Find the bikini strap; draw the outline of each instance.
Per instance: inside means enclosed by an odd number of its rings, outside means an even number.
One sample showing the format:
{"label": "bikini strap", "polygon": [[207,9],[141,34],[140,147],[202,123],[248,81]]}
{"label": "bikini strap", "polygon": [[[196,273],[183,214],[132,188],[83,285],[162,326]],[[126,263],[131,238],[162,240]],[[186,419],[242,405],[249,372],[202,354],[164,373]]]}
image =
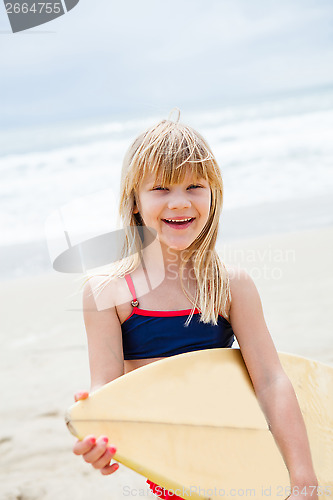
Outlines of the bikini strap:
{"label": "bikini strap", "polygon": [[126,276],[125,274],[125,279],[129,288],[130,291],[133,297],[133,301],[132,299],[131,304],[133,307],[137,307],[139,304],[139,303],[136,297],[136,294],[133,282],[131,277],[128,273]]}

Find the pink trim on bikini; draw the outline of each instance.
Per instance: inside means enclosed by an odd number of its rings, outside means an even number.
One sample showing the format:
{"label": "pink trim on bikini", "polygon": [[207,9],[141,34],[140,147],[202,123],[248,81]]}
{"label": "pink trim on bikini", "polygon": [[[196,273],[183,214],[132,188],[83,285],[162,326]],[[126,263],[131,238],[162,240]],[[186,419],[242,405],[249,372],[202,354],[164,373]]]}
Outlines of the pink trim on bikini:
{"label": "pink trim on bikini", "polygon": [[[144,316],[165,317],[172,316],[179,316],[188,315],[190,314],[192,310],[190,309],[183,310],[165,311],[157,311],[140,309],[136,307],[135,308],[135,314],[141,315]],[[200,310],[196,309],[195,308],[194,313],[194,314],[198,314]]]}
{"label": "pink trim on bikini", "polygon": [[[129,274],[124,276],[125,278],[131,293],[133,297],[132,305],[133,309],[130,315],[125,319],[123,323],[129,319],[135,314],[144,316],[157,317],[169,317],[182,316],[186,316],[191,315],[192,309],[179,310],[171,311],[157,311],[140,309],[136,306],[133,305],[133,302],[137,302],[136,294],[133,282],[131,277]],[[200,312],[196,307],[192,314],[199,314]],[[219,316],[223,316],[220,313]]]}
{"label": "pink trim on bikini", "polygon": [[[156,311],[140,309],[138,307],[138,302],[133,282],[131,276],[128,274],[124,276],[128,286],[133,298],[132,302],[133,309],[131,314],[124,321],[126,321],[134,314],[145,316],[158,317],[183,316],[188,315],[193,311],[190,309],[183,310],[167,311]],[[199,314],[200,311],[196,308],[192,314]],[[137,301],[137,305],[134,305],[133,302],[136,303]]]}
{"label": "pink trim on bikini", "polygon": [[133,282],[131,276],[128,274],[124,276],[126,281],[133,298],[133,301],[137,301],[136,294]]}
{"label": "pink trim on bikini", "polygon": [[[140,309],[137,307],[133,307],[133,309],[130,315],[125,319],[123,323],[129,319],[135,314],[143,316],[158,317],[169,317],[182,316],[186,316],[190,314],[192,310],[190,309],[183,310],[167,311],[156,311]],[[194,314],[198,314],[201,312],[197,309],[195,309],[193,313]]]}

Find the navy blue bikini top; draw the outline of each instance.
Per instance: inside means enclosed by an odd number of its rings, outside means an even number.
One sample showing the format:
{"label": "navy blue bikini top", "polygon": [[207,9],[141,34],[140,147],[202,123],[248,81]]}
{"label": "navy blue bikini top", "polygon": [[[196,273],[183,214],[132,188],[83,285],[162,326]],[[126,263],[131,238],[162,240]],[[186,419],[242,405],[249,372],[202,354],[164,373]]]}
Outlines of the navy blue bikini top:
{"label": "navy blue bikini top", "polygon": [[230,348],[235,340],[231,325],[223,316],[219,315],[217,325],[199,322],[200,311],[195,309],[194,314],[188,326],[185,327],[186,317],[191,313],[191,309],[175,311],[155,311],[139,309],[134,286],[130,275],[126,275],[125,278],[133,297],[132,304],[133,310],[130,316],[121,324],[124,356],[125,360],[152,358],[159,357],[167,357],[182,353],[212,348]]}

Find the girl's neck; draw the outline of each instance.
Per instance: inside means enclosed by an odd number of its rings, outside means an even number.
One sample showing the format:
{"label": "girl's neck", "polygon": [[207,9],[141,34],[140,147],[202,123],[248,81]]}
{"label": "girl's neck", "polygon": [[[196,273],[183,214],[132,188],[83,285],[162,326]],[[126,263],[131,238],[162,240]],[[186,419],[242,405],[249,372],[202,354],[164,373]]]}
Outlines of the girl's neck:
{"label": "girl's neck", "polygon": [[[153,240],[155,241],[143,250],[143,258],[146,266],[153,270],[154,269],[164,272],[165,279],[175,279],[176,276],[179,276],[179,272],[184,256],[184,250],[179,250],[169,247],[157,240]],[[186,267],[189,268],[189,263],[187,263]]]}
{"label": "girl's neck", "polygon": [[[155,241],[145,248],[142,253],[142,275],[145,274],[144,284],[149,282],[149,290],[159,290],[159,293],[169,293],[171,301],[179,297],[183,301],[184,288],[191,297],[195,297],[196,292],[197,282],[191,267],[191,262],[187,263],[183,271],[183,276],[181,281],[180,276],[180,269],[183,257],[182,252],[163,245],[157,240],[153,240]],[[172,308],[177,310],[177,307]]]}

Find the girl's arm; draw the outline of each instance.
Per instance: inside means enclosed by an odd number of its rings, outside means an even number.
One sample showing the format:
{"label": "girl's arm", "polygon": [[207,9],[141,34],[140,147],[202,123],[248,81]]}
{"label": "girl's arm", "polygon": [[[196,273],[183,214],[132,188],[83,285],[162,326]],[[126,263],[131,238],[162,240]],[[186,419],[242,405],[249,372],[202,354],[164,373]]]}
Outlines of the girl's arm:
{"label": "girl's arm", "polygon": [[[83,296],[83,310],[88,342],[89,357],[91,380],[91,392],[120,376],[124,373],[124,363],[122,345],[122,337],[120,324],[109,288],[95,299],[92,290],[98,283],[95,278],[89,280],[84,289]],[[97,439],[93,436],[87,436],[84,440],[74,443],[73,452],[77,455],[82,455],[85,461],[91,464],[94,468],[99,469],[103,475],[109,475],[116,471],[119,466],[116,462],[110,465],[110,461],[117,450],[112,446],[108,446],[108,440],[106,436],[101,436]],[[75,395],[75,400],[88,398],[88,392],[82,392]]]}
{"label": "girl's arm", "polygon": [[[306,487],[318,485],[312,462],[309,444],[305,426],[294,390],[280,363],[278,355],[265,322],[260,297],[253,281],[244,271],[230,271],[231,298],[230,319],[233,330],[237,339],[259,403],[266,417],[269,427],[280,450],[288,469],[292,488],[296,486],[301,490]],[[308,489],[309,497],[312,490]],[[306,496],[301,495],[303,500]],[[312,499],[317,497],[313,494]]]}
{"label": "girl's arm", "polygon": [[100,278],[96,277],[89,280],[86,284],[83,293],[83,313],[87,336],[91,381],[91,392],[124,374],[124,363],[121,326],[116,310],[113,297],[115,292],[112,281],[99,295],[91,293],[98,285]]}

